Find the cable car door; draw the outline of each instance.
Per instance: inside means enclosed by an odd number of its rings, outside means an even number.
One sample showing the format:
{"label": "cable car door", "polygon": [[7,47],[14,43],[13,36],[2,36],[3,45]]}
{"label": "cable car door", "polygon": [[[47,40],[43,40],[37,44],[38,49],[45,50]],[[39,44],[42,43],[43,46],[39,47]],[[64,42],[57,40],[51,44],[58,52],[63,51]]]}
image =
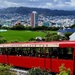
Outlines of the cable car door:
{"label": "cable car door", "polygon": [[7,48],[4,48],[4,64],[8,64],[9,60],[8,62],[8,52]]}
{"label": "cable car door", "polygon": [[50,71],[52,70],[52,64],[51,51],[52,51],[51,48],[46,48],[45,51],[45,68]]}

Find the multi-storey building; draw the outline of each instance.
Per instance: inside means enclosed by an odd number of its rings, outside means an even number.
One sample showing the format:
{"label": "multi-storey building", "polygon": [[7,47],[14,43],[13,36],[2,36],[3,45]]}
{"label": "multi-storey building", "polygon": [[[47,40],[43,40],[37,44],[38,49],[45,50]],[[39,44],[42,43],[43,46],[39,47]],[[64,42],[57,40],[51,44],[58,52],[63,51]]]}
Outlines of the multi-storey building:
{"label": "multi-storey building", "polygon": [[37,16],[36,13],[37,15],[36,11],[33,11],[30,16],[30,24],[33,28],[34,27],[38,25],[38,20],[37,22],[38,18]]}

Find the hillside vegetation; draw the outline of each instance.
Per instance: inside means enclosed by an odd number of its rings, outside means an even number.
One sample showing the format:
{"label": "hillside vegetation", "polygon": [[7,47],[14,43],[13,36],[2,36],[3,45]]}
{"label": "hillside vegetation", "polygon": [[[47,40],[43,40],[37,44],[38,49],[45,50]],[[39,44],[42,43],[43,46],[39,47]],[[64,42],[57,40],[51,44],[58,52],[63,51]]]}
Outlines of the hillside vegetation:
{"label": "hillside vegetation", "polygon": [[[9,14],[7,13],[11,14],[15,14],[14,13],[25,15],[31,13],[32,11],[36,11],[38,14],[42,14],[48,16],[61,16],[65,15],[63,16],[74,15],[75,17],[75,11],[70,11],[66,10],[68,11],[64,10],[53,10],[42,8],[37,8],[23,7],[10,7],[8,8],[0,9],[0,14],[1,14],[5,13],[3,14]],[[2,15],[2,16],[3,16],[4,15]]]}

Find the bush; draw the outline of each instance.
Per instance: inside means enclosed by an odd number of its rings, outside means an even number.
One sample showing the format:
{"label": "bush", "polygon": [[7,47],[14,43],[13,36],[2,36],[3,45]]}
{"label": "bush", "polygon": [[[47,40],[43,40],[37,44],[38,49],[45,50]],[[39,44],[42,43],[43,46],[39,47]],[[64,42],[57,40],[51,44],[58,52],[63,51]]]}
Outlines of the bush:
{"label": "bush", "polygon": [[11,40],[10,43],[14,43],[21,42],[19,40]]}
{"label": "bush", "polygon": [[0,75],[11,75],[10,68],[13,66],[11,66],[0,64]]}
{"label": "bush", "polygon": [[73,33],[71,32],[67,32],[69,33],[65,33],[65,35],[69,40],[69,36]]}
{"label": "bush", "polygon": [[47,37],[49,36],[46,37],[46,41],[56,41],[63,40],[67,40],[69,39],[65,36],[55,35],[50,35],[52,36]]}
{"label": "bush", "polygon": [[43,70],[39,68],[33,68],[31,69],[30,69],[26,75],[53,75],[49,73],[51,72]]}
{"label": "bush", "polygon": [[0,43],[6,43],[8,41],[6,39],[1,36],[0,37]]}
{"label": "bush", "polygon": [[59,68],[60,72],[61,73],[55,75],[70,75],[70,71],[71,73],[70,69],[66,69],[66,68],[63,63]]}

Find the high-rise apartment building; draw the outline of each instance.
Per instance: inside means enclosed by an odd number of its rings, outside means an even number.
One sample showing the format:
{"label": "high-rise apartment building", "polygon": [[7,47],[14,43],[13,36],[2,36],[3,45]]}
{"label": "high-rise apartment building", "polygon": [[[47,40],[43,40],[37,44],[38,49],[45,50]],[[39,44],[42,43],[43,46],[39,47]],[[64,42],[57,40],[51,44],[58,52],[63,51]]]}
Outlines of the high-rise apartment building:
{"label": "high-rise apartment building", "polygon": [[33,11],[30,16],[30,24],[33,28],[34,27],[38,25],[38,21],[36,20],[38,20],[36,11]]}

